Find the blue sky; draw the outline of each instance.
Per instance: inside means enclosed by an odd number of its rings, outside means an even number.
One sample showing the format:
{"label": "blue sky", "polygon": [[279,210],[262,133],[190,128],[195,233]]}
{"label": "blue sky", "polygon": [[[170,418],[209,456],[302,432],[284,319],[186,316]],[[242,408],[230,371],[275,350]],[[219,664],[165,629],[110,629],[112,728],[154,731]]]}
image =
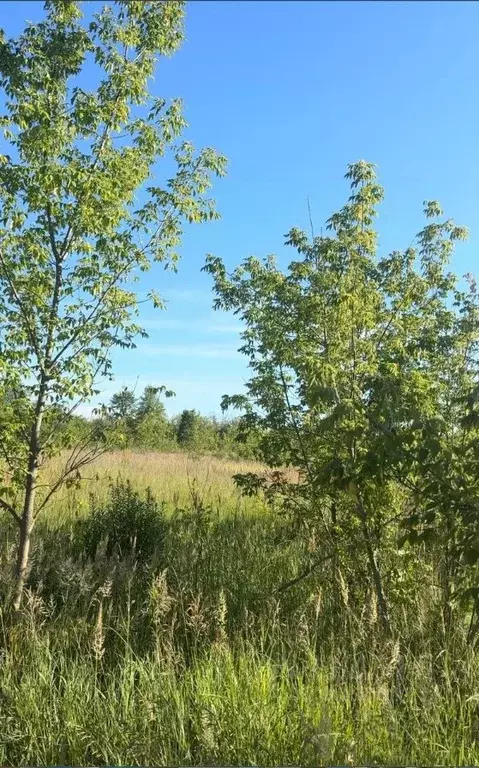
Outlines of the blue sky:
{"label": "blue sky", "polygon": [[[207,252],[223,257],[230,269],[247,256],[276,253],[282,266],[294,255],[283,247],[284,234],[293,226],[308,227],[307,201],[309,197],[316,229],[344,202],[348,191],[343,177],[347,164],[361,158],[375,162],[387,195],[378,220],[381,250],[405,247],[422,225],[422,200],[439,199],[448,214],[471,229],[470,241],[460,247],[452,265],[459,274],[478,271],[476,255],[479,238],[479,48],[477,41],[479,2],[336,2],[195,0],[187,5],[186,42],[175,58],[161,62],[152,88],[159,96],[184,98],[189,137],[197,147],[212,146],[229,156],[229,176],[215,184],[214,195],[223,218],[217,223],[187,228],[178,274],[169,274],[156,265],[139,288],[154,288],[168,300],[167,312],[144,311],[141,317],[151,338],[139,342],[137,349],[114,354],[115,383],[104,385],[103,400],[123,385],[165,384],[178,394],[166,404],[171,413],[187,407],[218,414],[221,395],[239,392],[248,373],[244,360],[236,351],[240,341],[236,318],[213,312],[210,279],[200,271]],[[42,2],[7,2],[0,2],[0,24],[8,34],[18,34],[26,19],[35,20],[42,16]]]}

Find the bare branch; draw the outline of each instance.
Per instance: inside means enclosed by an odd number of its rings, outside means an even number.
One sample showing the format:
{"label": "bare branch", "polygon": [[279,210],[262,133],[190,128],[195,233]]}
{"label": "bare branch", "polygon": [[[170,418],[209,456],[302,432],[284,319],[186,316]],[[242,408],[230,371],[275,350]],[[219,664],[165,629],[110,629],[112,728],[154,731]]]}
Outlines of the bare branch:
{"label": "bare branch", "polygon": [[67,461],[63,471],[54,483],[49,487],[51,488],[37,508],[34,515],[35,520],[53,496],[62,486],[65,482],[67,478],[83,467],[91,463],[102,455],[108,450],[108,446],[97,446],[92,446],[90,451],[81,455],[81,451],[75,450]]}
{"label": "bare branch", "polygon": [[305,579],[313,573],[318,568],[328,562],[333,558],[335,553],[331,553],[314,561],[294,578],[282,583],[276,590],[277,593],[281,593],[292,587]]}
{"label": "bare branch", "polygon": [[5,499],[0,498],[0,508],[1,508],[8,512],[14,518],[18,525],[20,525],[21,521],[20,517],[19,516],[12,505],[4,500]]}

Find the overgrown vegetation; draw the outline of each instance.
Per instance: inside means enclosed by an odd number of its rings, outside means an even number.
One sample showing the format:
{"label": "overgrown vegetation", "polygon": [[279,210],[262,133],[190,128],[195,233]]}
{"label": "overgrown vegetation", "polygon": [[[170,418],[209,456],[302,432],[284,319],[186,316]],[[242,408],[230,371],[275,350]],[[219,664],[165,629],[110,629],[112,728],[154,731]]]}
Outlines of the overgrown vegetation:
{"label": "overgrown vegetation", "polygon": [[[98,480],[92,485],[78,478],[39,523],[23,610],[12,620],[7,608],[2,614],[3,661],[0,671],[0,759],[5,763],[301,763],[473,764],[479,760],[477,623],[476,488],[477,299],[474,282],[461,291],[446,266],[452,242],[464,233],[448,220],[428,224],[418,238],[419,250],[377,259],[372,224],[375,203],[382,197],[370,166],[361,162],[350,169],[353,191],[345,210],[330,220],[336,234],[310,243],[294,229],[288,239],[304,256],[285,276],[270,262],[250,261],[229,278],[219,260],[208,261],[222,306],[241,312],[246,327],[244,351],[250,355],[252,374],[245,397],[224,399],[245,409],[237,435],[249,435],[265,463],[222,467],[212,458],[200,481],[187,451],[171,455],[159,480],[160,454],[120,451],[91,466]],[[177,421],[168,421],[157,390],[148,387],[138,400],[127,389],[116,394],[96,427],[125,446],[148,434],[174,436],[178,447],[206,446],[201,416],[186,410]],[[3,605],[11,604],[12,527],[5,518],[1,565]],[[426,205],[427,216],[440,216],[437,204]],[[47,486],[55,466],[41,469]]]}
{"label": "overgrown vegetation", "polygon": [[[478,563],[479,453],[477,398],[478,392],[479,306],[476,282],[470,275],[464,287],[448,268],[455,241],[466,238],[466,230],[445,217],[437,202],[425,202],[426,224],[407,250],[379,255],[374,219],[383,195],[372,165],[361,160],[347,169],[352,192],[346,205],[327,222],[331,235],[311,238],[297,229],[291,230],[286,241],[300,255],[283,274],[271,258],[263,262],[251,257],[228,277],[222,260],[210,257],[205,268],[214,276],[218,307],[236,311],[245,323],[243,352],[249,357],[252,374],[245,396],[225,397],[224,406],[232,404],[244,410],[243,427],[259,431],[263,456],[271,467],[293,466],[301,472],[301,481],[292,483],[280,473],[268,494],[303,530],[314,530],[321,547],[317,566],[328,561],[338,586],[351,569],[351,554],[355,552],[354,572],[362,562],[361,582],[374,592],[384,632],[390,637],[397,636],[392,618],[384,563],[390,561],[404,589],[408,572],[399,564],[407,541],[441,553],[442,570],[440,585],[446,634],[458,615],[469,620],[471,642],[478,628]],[[249,493],[265,486],[263,479],[250,474],[237,479]],[[463,611],[455,615],[451,605],[464,600]]]}
{"label": "overgrown vegetation", "polygon": [[[110,348],[134,345],[137,296],[123,284],[156,259],[174,263],[183,220],[200,221],[216,216],[212,202],[204,197],[212,174],[223,174],[224,160],[209,149],[195,156],[189,142],[173,148],[174,177],[163,187],[149,187],[139,209],[133,201],[157,162],[185,126],[177,103],[151,102],[147,86],[158,56],[174,53],[182,39],[182,3],[119,2],[83,24],[78,3],[50,0],[43,23],[29,26],[18,41],[0,41],[0,81],[7,95],[7,114],[2,123],[13,152],[1,158],[0,367],[2,477],[0,492],[0,762],[5,765],[104,764],[479,764],[479,575],[478,296],[474,278],[460,282],[448,269],[454,243],[467,235],[432,202],[425,203],[426,224],[407,250],[380,254],[373,222],[383,195],[372,165],[362,161],[349,166],[350,198],[328,222],[329,234],[314,237],[292,228],[286,241],[299,255],[283,273],[272,260],[249,259],[229,275],[221,259],[209,257],[205,268],[213,277],[217,307],[239,313],[244,324],[242,352],[249,358],[251,376],[243,396],[225,396],[223,405],[243,409],[241,418],[223,422],[188,409],[170,420],[161,400],[164,388],[147,387],[140,396],[124,388],[90,420],[74,415],[74,404],[95,395],[95,375],[110,372]],[[91,54],[103,78],[93,94],[70,86]]]}
{"label": "overgrown vegetation", "polygon": [[[369,763],[466,765],[478,762],[477,655],[468,638],[468,626],[459,614],[446,632],[442,610],[440,550],[384,554],[383,568],[395,638],[387,637],[379,617],[376,597],[369,585],[363,563],[351,546],[350,563],[338,585],[335,571],[328,565],[293,583],[317,552],[320,542],[293,534],[288,519],[278,518],[268,507],[244,510],[233,501],[233,486],[218,480],[221,463],[204,498],[192,478],[188,504],[163,507],[147,493],[134,491],[135,469],[132,465],[132,485],[125,480],[114,483],[109,497],[92,502],[79,521],[75,515],[82,498],[76,490],[77,502],[50,528],[47,515],[39,525],[23,613],[14,626],[2,611],[0,686],[0,757],[3,764],[300,764],[304,765]],[[1,582],[4,601],[11,572],[11,552],[5,518],[2,527]]]}
{"label": "overgrown vegetation", "polygon": [[[252,374],[246,397],[224,400],[246,409],[236,429],[254,441],[266,463],[222,467],[217,459],[199,473],[187,451],[160,463],[160,454],[125,451],[106,455],[91,467],[98,480],[90,486],[78,478],[39,523],[24,609],[13,623],[7,609],[2,613],[3,661],[0,671],[0,759],[5,763],[300,763],[472,764],[479,760],[477,693],[477,561],[475,545],[477,304],[475,285],[460,291],[446,266],[451,242],[464,232],[447,220],[425,225],[417,250],[377,260],[372,222],[375,204],[382,196],[368,164],[351,166],[352,196],[343,212],[330,220],[336,234],[310,243],[294,229],[288,239],[304,255],[285,276],[270,262],[251,261],[229,278],[220,260],[209,260],[222,306],[240,311],[246,327],[244,351],[250,355]],[[148,434],[174,436],[177,447],[206,446],[201,416],[186,410],[177,421],[168,421],[157,391],[148,387],[138,400],[127,389],[116,394],[101,418],[101,429],[125,446]],[[4,606],[11,602],[12,528],[5,518],[1,568]],[[427,215],[440,215],[437,205],[427,205]]]}
{"label": "overgrown vegetation", "polygon": [[163,388],[146,386],[140,397],[136,397],[135,391],[125,388],[114,394],[108,407],[102,410],[102,415],[92,420],[78,418],[75,427],[80,435],[94,425],[98,433],[107,437],[109,448],[130,448],[142,450],[171,451],[182,451],[245,459],[253,459],[260,456],[259,439],[257,434],[243,430],[239,419],[219,419],[214,416],[206,416],[193,409],[186,409],[174,417],[169,418],[160,397],[163,392],[168,396],[174,394]]}
{"label": "overgrown vegetation", "polygon": [[[183,39],[183,2],[119,2],[102,7],[90,20],[84,19],[79,1],[47,0],[42,21],[28,24],[18,39],[8,40],[0,30],[0,84],[6,100],[0,121],[7,150],[0,155],[0,323],[1,345],[0,390],[9,406],[1,424],[2,459],[6,464],[7,482],[0,484],[0,505],[19,526],[14,607],[20,608],[33,528],[49,497],[97,455],[99,434],[83,435],[48,492],[38,494],[38,473],[43,463],[65,447],[65,421],[74,408],[97,393],[98,377],[111,376],[111,350],[131,347],[142,330],[137,322],[138,300],[132,284],[157,261],[174,266],[184,222],[202,222],[217,218],[214,201],[207,197],[212,175],[224,175],[225,159],[209,147],[196,154],[192,142],[179,140],[186,126],[179,99],[168,102],[149,90],[158,60],[176,52]],[[86,67],[93,67],[93,88],[85,91],[82,75]],[[167,156],[171,177],[162,179],[158,161]],[[147,294],[154,306],[162,306],[156,291]]]}

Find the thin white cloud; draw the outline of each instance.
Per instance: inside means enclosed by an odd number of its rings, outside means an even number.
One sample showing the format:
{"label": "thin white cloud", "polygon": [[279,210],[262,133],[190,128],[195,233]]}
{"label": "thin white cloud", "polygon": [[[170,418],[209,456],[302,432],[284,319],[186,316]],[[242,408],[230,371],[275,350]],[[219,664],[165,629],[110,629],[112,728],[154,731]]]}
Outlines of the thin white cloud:
{"label": "thin white cloud", "polygon": [[147,330],[182,330],[193,331],[196,333],[228,333],[235,334],[240,333],[244,329],[239,324],[209,323],[202,324],[201,319],[193,321],[166,318],[164,319],[150,319],[140,320],[140,324]]}
{"label": "thin white cloud", "polygon": [[211,305],[212,299],[212,294],[210,290],[192,289],[166,289],[161,295],[167,300],[177,301],[178,300],[199,303],[207,302]]}
{"label": "thin white cloud", "polygon": [[175,374],[171,376],[166,375],[160,378],[157,374],[151,376],[147,372],[140,375],[130,374],[121,375],[117,375],[112,382],[106,382],[102,388],[102,395],[106,392],[116,392],[120,388],[125,386],[131,388],[136,387],[140,392],[145,385],[158,386],[164,385],[169,389],[174,389],[175,386],[190,386],[199,383],[209,387],[214,386],[222,386],[231,387],[231,385],[238,386],[238,381],[243,382],[243,378],[236,376],[229,376],[210,374],[203,374],[194,378],[189,374]]}
{"label": "thin white cloud", "polygon": [[215,324],[208,326],[208,330],[215,332],[222,333],[230,333],[237,334],[241,333],[244,329],[244,327],[240,325],[232,325]]}
{"label": "thin white cloud", "polygon": [[94,408],[100,403],[107,403],[113,394],[123,387],[133,389],[138,396],[146,385],[159,386],[163,385],[174,391],[176,396],[164,401],[167,410],[171,415],[179,412],[184,408],[195,408],[204,413],[214,412],[220,415],[220,404],[222,396],[226,393],[240,393],[244,391],[244,378],[240,376],[204,375],[193,377],[187,374],[170,376],[166,375],[162,378],[144,373],[138,376],[134,375],[118,375],[113,382],[105,382],[100,394],[89,403],[82,404],[77,412],[86,417],[91,416]]}
{"label": "thin white cloud", "polygon": [[152,356],[198,357],[203,358],[228,359],[239,359],[240,355],[235,348],[229,345],[209,344],[177,344],[165,345],[143,344],[138,346],[137,351],[141,354]]}
{"label": "thin white cloud", "polygon": [[178,330],[187,329],[192,325],[186,321],[180,320],[168,319],[164,319],[148,319],[140,320],[139,323],[143,328],[151,330]]}
{"label": "thin white cloud", "polygon": [[[222,395],[227,392],[232,393],[237,393],[244,390],[244,382],[240,379],[224,379],[220,378],[213,380],[200,378],[198,379],[169,379],[169,385],[178,398],[186,394],[189,396],[192,394],[205,394],[209,395],[218,392],[218,402]],[[171,402],[174,408],[175,402],[174,397]]]}

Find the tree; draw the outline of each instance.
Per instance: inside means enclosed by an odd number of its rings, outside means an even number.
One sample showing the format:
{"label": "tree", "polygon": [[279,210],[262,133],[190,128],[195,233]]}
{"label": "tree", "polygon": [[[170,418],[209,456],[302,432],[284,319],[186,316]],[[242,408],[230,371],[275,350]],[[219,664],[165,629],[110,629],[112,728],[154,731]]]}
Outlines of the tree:
{"label": "tree", "polygon": [[102,423],[104,427],[104,434],[107,435],[108,443],[111,448],[124,448],[131,444],[132,437],[135,429],[137,402],[134,391],[125,387],[113,394],[107,408],[102,408]]}
{"label": "tree", "polygon": [[174,393],[162,387],[155,387],[150,385],[144,389],[136,410],[134,437],[135,443],[138,447],[156,450],[164,450],[173,447],[175,438],[174,430],[167,417],[165,406],[160,399],[160,394],[165,394],[166,397],[171,397]]}
{"label": "tree", "polygon": [[[105,7],[88,23],[83,22],[79,1],[51,0],[45,3],[45,18],[38,24],[29,24],[17,40],[0,39],[0,82],[6,98],[6,113],[0,121],[11,150],[0,157],[0,329],[1,351],[0,376],[2,388],[19,393],[11,407],[21,421],[2,425],[1,448],[12,479],[2,490],[0,506],[11,514],[20,528],[14,606],[19,608],[27,569],[31,534],[36,518],[57,488],[93,456],[90,448],[74,449],[62,472],[47,492],[37,493],[39,469],[55,450],[59,424],[55,419],[45,430],[44,413],[50,404],[63,405],[68,411],[96,393],[98,377],[111,375],[110,351],[116,347],[131,348],[141,329],[136,320],[138,299],[130,284],[156,260],[174,267],[184,221],[199,222],[216,218],[214,202],[206,197],[212,174],[223,175],[226,160],[208,147],[197,155],[189,141],[177,142],[186,124],[178,100],[170,102],[151,94],[148,87],[159,57],[172,55],[182,43],[183,2],[120,2]],[[164,184],[151,179],[159,174],[155,161],[171,150],[174,173]],[[94,58],[96,87],[86,90],[80,77],[85,62]],[[153,290],[148,298],[158,307],[162,303]]]}
{"label": "tree", "polygon": [[126,386],[123,389],[113,395],[110,401],[110,412],[113,419],[133,419],[136,412],[136,399],[133,391],[128,389]]}
{"label": "tree", "polygon": [[187,446],[191,447],[193,445],[197,433],[200,416],[195,410],[186,409],[181,412],[178,421],[176,435],[179,446]]}
{"label": "tree", "polygon": [[163,417],[166,417],[166,410],[164,405],[160,399],[160,394],[164,393],[166,397],[171,397],[174,393],[162,387],[156,387],[149,385],[144,388],[144,389],[138,404],[137,411],[137,415],[140,419],[148,416],[155,415]]}
{"label": "tree", "polygon": [[[291,466],[300,470],[300,483],[292,482],[280,473],[268,488],[269,495],[280,495],[286,508],[306,525],[319,526],[324,549],[306,573],[328,561],[341,568],[341,548],[351,547],[349,561],[356,561],[362,552],[385,632],[391,634],[392,626],[381,558],[391,527],[408,518],[413,510],[426,509],[431,500],[431,479],[434,474],[437,489],[447,486],[447,475],[438,483],[438,471],[429,464],[438,460],[438,434],[460,443],[453,403],[478,379],[474,360],[479,328],[467,306],[477,304],[474,294],[458,292],[455,278],[446,269],[455,241],[465,238],[465,230],[446,219],[436,202],[425,203],[426,224],[413,247],[384,256],[377,255],[377,237],[373,224],[377,205],[384,198],[372,165],[362,161],[349,166],[347,174],[352,190],[346,206],[328,220],[329,235],[310,238],[297,228],[290,231],[285,242],[297,250],[300,259],[292,262],[286,274],[277,268],[273,259],[249,258],[229,276],[221,259],[209,256],[205,268],[213,277],[217,298],[215,307],[239,313],[246,326],[241,351],[248,356],[253,373],[244,396],[224,397],[223,405],[243,408],[243,425],[260,429],[262,436],[262,452],[271,467]],[[253,474],[237,478],[248,492],[265,485],[265,480]],[[470,318],[466,335],[463,314]]]}

